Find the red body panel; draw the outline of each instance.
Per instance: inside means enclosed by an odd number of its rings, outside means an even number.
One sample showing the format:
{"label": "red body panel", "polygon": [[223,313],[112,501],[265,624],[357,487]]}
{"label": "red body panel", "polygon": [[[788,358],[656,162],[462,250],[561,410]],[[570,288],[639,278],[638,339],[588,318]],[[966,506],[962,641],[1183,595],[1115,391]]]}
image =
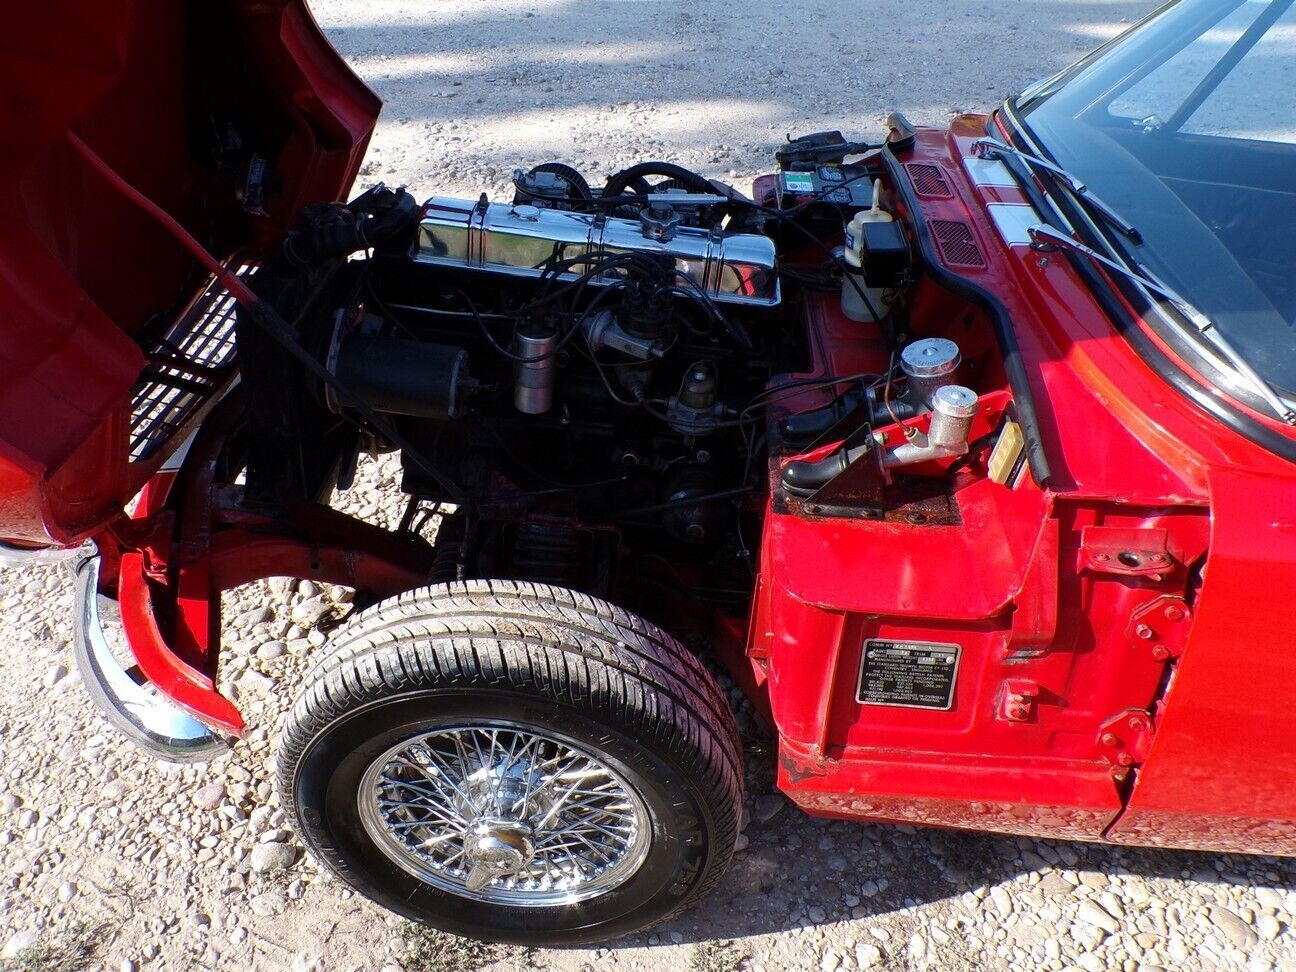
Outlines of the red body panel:
{"label": "red body panel", "polygon": [[[1074,838],[1251,851],[1296,852],[1295,761],[1290,759],[1291,707],[1270,632],[1286,630],[1288,608],[1254,596],[1254,586],[1286,588],[1296,563],[1291,510],[1296,510],[1296,471],[1197,411],[1134,354],[1065,260],[1004,243],[988,215],[987,202],[1026,202],[1016,190],[977,187],[961,164],[985,119],[963,118],[949,132],[923,131],[908,162],[936,165],[953,190],[947,199],[921,200],[923,218],[965,222],[985,257],[985,266],[951,271],[1003,304],[1020,345],[1054,475],[1043,490],[1025,476],[1015,489],[973,476],[955,488],[960,524],[950,526],[818,518],[770,503],[748,654],[767,683],[780,741],[780,784],[803,808],[819,814],[881,818]],[[862,704],[855,699],[863,642],[870,637],[962,645],[954,705],[949,711]],[[829,347],[815,373],[844,373],[840,359],[861,342],[861,326],[840,320],[819,329]],[[1165,570],[1122,571],[1115,558],[1123,544],[1165,551]],[[952,314],[948,336],[969,343]],[[819,314],[831,321],[835,302],[826,299]]]}
{"label": "red body panel", "polygon": [[1291,478],[1261,477],[1219,468],[1211,473],[1212,530],[1210,555],[1195,619],[1144,768],[1126,812],[1107,838],[1121,842],[1291,854],[1296,848],[1296,711],[1290,696],[1292,666],[1287,637],[1296,619],[1296,486]]}
{"label": "red body panel", "polygon": [[[216,256],[254,259],[259,246],[279,239],[303,204],[344,194],[361,160],[380,104],[340,60],[298,0],[213,4],[136,0],[90,5],[57,0],[7,10],[5,54],[0,63],[0,203],[6,215],[0,230],[0,540],[30,545],[74,543],[110,521],[158,468],[164,454],[133,467],[126,460],[132,389],[146,361],[130,336],[169,307],[173,313],[207,282],[192,259],[164,229],[106,185],[69,146],[68,133],[75,133],[132,185],[184,223]],[[244,212],[238,177],[220,170],[206,143],[216,118],[239,116],[245,145],[269,162],[271,173],[262,216]]]}

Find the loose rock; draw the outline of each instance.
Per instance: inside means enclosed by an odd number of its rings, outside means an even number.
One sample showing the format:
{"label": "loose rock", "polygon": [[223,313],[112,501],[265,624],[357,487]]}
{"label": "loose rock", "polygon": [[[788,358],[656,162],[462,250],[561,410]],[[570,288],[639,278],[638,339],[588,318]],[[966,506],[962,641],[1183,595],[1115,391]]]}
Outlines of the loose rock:
{"label": "loose rock", "polygon": [[1101,929],[1110,934],[1117,932],[1120,927],[1120,921],[1095,902],[1090,900],[1081,901],[1078,911],[1078,918],[1082,921]]}
{"label": "loose rock", "polygon": [[786,798],[777,794],[769,794],[756,798],[752,816],[760,823],[768,823],[783,810],[787,802]]}
{"label": "loose rock", "polygon": [[1226,908],[1216,906],[1209,909],[1208,916],[1211,923],[1231,944],[1240,949],[1248,949],[1254,946],[1258,939],[1256,932],[1236,914]]}
{"label": "loose rock", "polygon": [[226,789],[223,783],[216,782],[204,786],[195,791],[193,796],[194,802],[200,809],[213,810],[219,806],[226,796]]}
{"label": "loose rock", "polygon": [[252,849],[250,857],[252,870],[258,873],[263,873],[276,870],[285,870],[291,867],[296,859],[296,850],[290,845],[282,843],[265,843],[258,844]]}
{"label": "loose rock", "polygon": [[0,953],[0,957],[7,959],[15,958],[24,952],[34,947],[39,939],[38,932],[28,930],[16,933],[9,938]]}

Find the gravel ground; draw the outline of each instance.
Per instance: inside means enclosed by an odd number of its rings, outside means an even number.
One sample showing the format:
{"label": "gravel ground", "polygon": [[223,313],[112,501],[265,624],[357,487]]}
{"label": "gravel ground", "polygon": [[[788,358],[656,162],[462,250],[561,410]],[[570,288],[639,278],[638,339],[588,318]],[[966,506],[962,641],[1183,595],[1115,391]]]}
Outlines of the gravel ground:
{"label": "gravel ground", "polygon": [[[237,750],[211,763],[170,768],[126,748],[92,709],[70,668],[71,574],[66,567],[0,572],[0,941],[0,967],[31,969],[259,969],[448,972],[518,969],[751,970],[958,969],[1296,970],[1296,867],[1288,860],[1146,851],[811,820],[772,791],[766,762],[753,756],[744,847],[717,891],[697,909],[651,933],[593,951],[488,948],[412,928],[371,906],[319,871],[286,828],[271,783],[274,741],[308,658],[324,641],[315,624],[345,607],[346,592],[283,579],[241,589],[226,598],[227,675],[252,728]],[[559,157],[599,176],[645,157],[666,157],[742,183],[762,169],[783,132],[835,127],[863,136],[877,133],[887,109],[902,107],[918,122],[941,123],[957,110],[990,107],[998,96],[1060,66],[1150,7],[1149,3],[1036,0],[850,3],[845,0],[487,0],[366,3],[324,0],[315,8],[330,37],[388,102],[362,180],[409,184],[424,193],[500,192],[513,167]],[[397,507],[392,464],[368,463],[357,486],[337,505],[383,523]]]}

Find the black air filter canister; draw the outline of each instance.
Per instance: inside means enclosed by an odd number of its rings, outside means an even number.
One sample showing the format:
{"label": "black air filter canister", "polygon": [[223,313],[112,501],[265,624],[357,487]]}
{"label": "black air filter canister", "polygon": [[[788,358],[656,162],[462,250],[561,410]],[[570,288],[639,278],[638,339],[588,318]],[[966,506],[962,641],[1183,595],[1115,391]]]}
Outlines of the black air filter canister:
{"label": "black air filter canister", "polygon": [[464,349],[435,344],[380,336],[356,334],[346,337],[337,351],[332,370],[341,383],[378,412],[433,419],[457,418],[461,413],[459,402],[461,386],[467,377],[468,355]]}

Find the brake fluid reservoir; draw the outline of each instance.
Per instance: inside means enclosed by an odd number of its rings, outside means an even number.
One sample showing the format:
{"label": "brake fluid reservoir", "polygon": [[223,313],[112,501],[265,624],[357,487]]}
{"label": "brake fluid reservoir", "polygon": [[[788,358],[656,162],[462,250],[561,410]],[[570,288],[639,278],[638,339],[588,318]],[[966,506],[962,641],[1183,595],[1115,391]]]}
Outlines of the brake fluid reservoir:
{"label": "brake fluid reservoir", "polygon": [[[849,319],[862,322],[870,322],[885,314],[884,288],[870,288],[866,286],[863,277],[863,224],[870,222],[891,222],[894,218],[880,206],[881,179],[874,181],[872,208],[858,212],[848,225],[845,234],[844,259],[849,268],[843,276],[841,300],[843,314]],[[867,304],[861,294],[861,289],[868,296]]]}

